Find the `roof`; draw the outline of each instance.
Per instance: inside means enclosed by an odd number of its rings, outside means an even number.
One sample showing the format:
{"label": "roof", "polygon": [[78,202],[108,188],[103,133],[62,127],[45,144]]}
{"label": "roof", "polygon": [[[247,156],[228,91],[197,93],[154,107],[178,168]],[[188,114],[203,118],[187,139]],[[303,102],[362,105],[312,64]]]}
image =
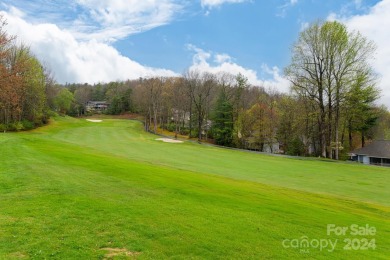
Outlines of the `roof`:
{"label": "roof", "polygon": [[93,103],[91,104],[102,103],[107,103],[107,101],[89,101],[86,103]]}
{"label": "roof", "polygon": [[359,155],[366,155],[370,157],[385,158],[390,158],[390,140],[376,140],[378,141],[374,141],[368,145],[352,152],[353,153]]}

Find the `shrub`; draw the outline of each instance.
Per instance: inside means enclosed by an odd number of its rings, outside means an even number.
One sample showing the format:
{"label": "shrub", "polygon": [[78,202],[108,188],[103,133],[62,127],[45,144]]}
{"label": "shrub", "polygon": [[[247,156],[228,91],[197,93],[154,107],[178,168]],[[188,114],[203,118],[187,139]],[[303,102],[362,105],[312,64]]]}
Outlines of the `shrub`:
{"label": "shrub", "polygon": [[23,122],[15,122],[8,125],[8,130],[13,131],[20,131],[24,129],[24,127],[22,123]]}
{"label": "shrub", "polygon": [[175,124],[173,123],[168,123],[170,124],[166,125],[166,129],[171,132],[174,132],[176,128]]}
{"label": "shrub", "polygon": [[296,137],[288,143],[288,147],[287,152],[288,155],[299,156],[301,156],[305,154],[305,146],[301,139],[297,137]]}
{"label": "shrub", "polygon": [[23,130],[30,130],[35,128],[35,124],[34,123],[27,120],[22,120],[21,125],[22,123]]}

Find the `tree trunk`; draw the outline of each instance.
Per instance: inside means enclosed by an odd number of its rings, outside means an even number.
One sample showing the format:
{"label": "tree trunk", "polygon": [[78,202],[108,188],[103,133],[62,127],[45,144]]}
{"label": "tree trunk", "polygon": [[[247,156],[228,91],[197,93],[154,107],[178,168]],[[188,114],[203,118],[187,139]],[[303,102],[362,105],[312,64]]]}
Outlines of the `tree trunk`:
{"label": "tree trunk", "polygon": [[154,133],[157,134],[157,129],[158,121],[157,116],[157,112],[154,108],[153,122],[154,126]]}
{"label": "tree trunk", "polygon": [[332,104],[331,97],[329,97],[328,102],[328,126],[327,141],[326,146],[328,147],[327,152],[327,157],[331,159],[333,159],[332,146],[331,147],[332,135],[332,123],[333,119],[332,112]]}
{"label": "tree trunk", "polygon": [[336,123],[335,136],[336,147],[335,148],[335,158],[333,159],[338,160],[339,160],[339,139],[338,135],[339,135],[338,131],[339,131],[338,123]]}
{"label": "tree trunk", "polygon": [[198,142],[201,142],[202,132],[202,124],[203,120],[202,117],[201,112],[198,111],[199,116],[198,117]]}
{"label": "tree trunk", "polygon": [[339,119],[340,115],[339,108],[339,90],[337,89],[336,95],[337,99],[336,104],[335,124],[335,140],[336,144],[335,151],[335,158],[333,159],[339,160]]}
{"label": "tree trunk", "polygon": [[189,116],[189,136],[191,139],[192,135],[192,97],[190,100]]}
{"label": "tree trunk", "polygon": [[149,107],[149,120],[148,131],[150,131],[150,128],[152,124],[152,113]]}
{"label": "tree trunk", "polygon": [[176,113],[175,124],[175,139],[177,139],[179,124],[179,112]]}
{"label": "tree trunk", "polygon": [[326,131],[324,123],[325,121],[325,113],[322,113],[321,111],[320,121],[318,127],[319,125],[319,140],[321,156],[325,158],[326,158],[327,154],[326,149]]}
{"label": "tree trunk", "polygon": [[345,140],[345,136],[346,126],[346,122],[344,122],[343,127],[342,133],[341,136],[341,143],[344,147]]}
{"label": "tree trunk", "polygon": [[352,136],[352,128],[350,120],[348,123],[348,132],[349,146],[349,150],[352,151],[353,147],[352,141],[353,143]]}
{"label": "tree trunk", "polygon": [[[325,117],[326,119],[326,113],[323,98],[323,91],[322,86],[319,86],[319,100],[320,116],[320,120],[319,124],[320,130],[320,144],[322,157],[326,158],[327,154],[326,143],[326,128],[325,121],[326,123]],[[322,81],[323,80],[319,81],[322,82]]]}

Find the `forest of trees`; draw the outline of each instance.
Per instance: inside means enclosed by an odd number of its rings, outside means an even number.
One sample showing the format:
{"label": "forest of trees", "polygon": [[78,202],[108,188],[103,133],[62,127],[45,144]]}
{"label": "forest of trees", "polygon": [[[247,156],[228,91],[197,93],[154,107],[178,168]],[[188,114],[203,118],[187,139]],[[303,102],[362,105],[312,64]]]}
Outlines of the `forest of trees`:
{"label": "forest of trees", "polygon": [[356,32],[349,32],[345,26],[337,22],[319,22],[313,24],[301,33],[292,50],[292,59],[290,64],[285,70],[285,74],[291,85],[291,93],[279,93],[277,89],[251,85],[243,75],[233,75],[226,73],[214,74],[192,70],[188,71],[181,76],[172,78],[154,77],[126,81],[94,84],[57,84],[46,70],[24,45],[15,45],[14,39],[1,30],[1,58],[0,127],[4,130],[14,130],[27,129],[45,123],[52,112],[74,116],[84,116],[92,113],[85,108],[88,101],[106,101],[110,106],[103,112],[109,114],[121,114],[127,112],[142,115],[145,130],[158,133],[162,130],[174,132],[176,137],[180,134],[203,141],[214,142],[219,145],[275,153],[306,156],[320,156],[336,159],[345,158],[348,152],[365,144],[369,140],[390,138],[390,115],[386,107],[376,105],[376,101],[381,95],[376,85],[377,79],[369,63],[375,50],[374,44]]}
{"label": "forest of trees", "polygon": [[[145,130],[157,133],[164,129],[174,133],[189,136],[200,141],[212,141],[220,145],[267,152],[278,152],[292,155],[315,156],[323,156],[323,148],[320,140],[322,124],[326,124],[325,131],[332,131],[333,136],[326,145],[326,157],[335,158],[336,147],[345,156],[348,151],[362,145],[362,140],[390,138],[390,115],[385,107],[374,105],[375,97],[369,88],[352,87],[340,103],[338,139],[340,144],[335,145],[335,115],[328,122],[328,115],[325,122],[321,122],[321,112],[314,101],[298,92],[290,94],[281,93],[273,89],[266,89],[260,86],[253,86],[248,83],[246,78],[240,75],[202,73],[197,71],[190,71],[181,77],[171,78],[158,77],[121,82],[91,85],[85,84],[70,84],[63,86],[73,94],[73,101],[67,113],[74,116],[86,115],[85,104],[87,100],[106,100],[111,106],[103,113],[112,114],[120,114],[125,112],[138,113],[144,120]],[[331,107],[333,115],[336,108]],[[327,103],[326,110],[330,107]]]}
{"label": "forest of trees", "polygon": [[0,15],[0,132],[10,131],[29,130],[47,123],[50,116],[56,112],[65,114],[72,104],[73,100],[73,94],[67,89],[57,85],[49,69],[44,67],[41,62],[37,59],[27,46],[23,44],[18,44],[16,36],[9,35],[5,30],[6,22],[4,18]]}
{"label": "forest of trees", "polygon": [[28,129],[32,128],[36,125],[40,125],[46,122],[47,116],[45,102],[45,71],[39,62],[25,45],[15,45],[15,37],[9,36],[4,30],[5,22],[0,16],[0,131],[13,130]]}

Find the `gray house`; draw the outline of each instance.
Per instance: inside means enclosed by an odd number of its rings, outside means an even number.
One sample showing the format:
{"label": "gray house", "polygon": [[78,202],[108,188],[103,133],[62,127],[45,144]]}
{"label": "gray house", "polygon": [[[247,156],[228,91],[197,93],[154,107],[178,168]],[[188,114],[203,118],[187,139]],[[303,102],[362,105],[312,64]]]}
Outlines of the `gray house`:
{"label": "gray house", "polygon": [[377,140],[379,141],[374,141],[368,145],[354,151],[350,154],[351,158],[353,161],[357,161],[364,164],[378,165],[383,166],[389,166],[390,168],[390,140]]}
{"label": "gray house", "polygon": [[109,107],[109,103],[106,101],[88,101],[86,104],[86,110],[89,112],[101,112],[105,110]]}

